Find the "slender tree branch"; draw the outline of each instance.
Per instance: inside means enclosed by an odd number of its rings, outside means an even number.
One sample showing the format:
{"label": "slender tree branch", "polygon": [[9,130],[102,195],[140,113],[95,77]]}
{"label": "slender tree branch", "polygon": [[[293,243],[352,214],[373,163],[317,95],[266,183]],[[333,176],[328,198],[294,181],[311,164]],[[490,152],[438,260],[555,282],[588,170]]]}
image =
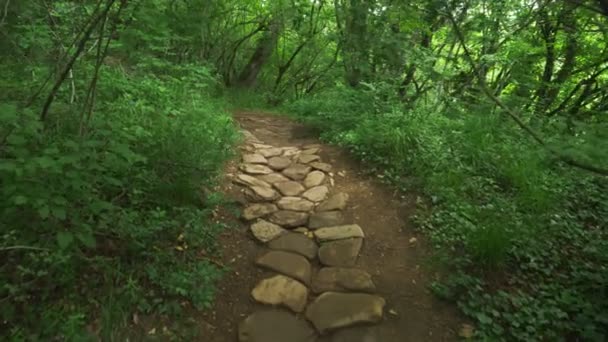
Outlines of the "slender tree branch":
{"label": "slender tree branch", "polygon": [[503,103],[487,86],[485,80],[481,75],[480,69],[474,60],[468,48],[464,37],[453,16],[448,9],[447,15],[452,25],[454,31],[463,48],[464,52],[465,58],[473,70],[479,82],[479,85],[484,94],[489,98],[511,118],[518,126],[532,137],[535,141],[549,152],[555,156],[561,161],[569,165],[585,170],[605,176],[608,176],[608,169],[586,163],[568,156],[548,145],[543,138],[525,123],[513,109]]}

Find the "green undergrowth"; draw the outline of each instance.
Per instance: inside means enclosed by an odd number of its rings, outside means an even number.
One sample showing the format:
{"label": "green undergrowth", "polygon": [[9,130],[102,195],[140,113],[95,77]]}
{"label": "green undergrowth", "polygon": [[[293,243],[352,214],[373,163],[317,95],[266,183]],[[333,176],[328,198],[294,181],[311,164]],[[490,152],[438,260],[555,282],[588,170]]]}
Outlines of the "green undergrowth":
{"label": "green undergrowth", "polygon": [[[416,220],[418,229],[426,233],[435,247],[436,256],[451,271],[430,286],[437,295],[457,302],[462,311],[476,322],[476,339],[490,341],[564,340],[572,338],[599,342],[608,338],[608,242],[606,226],[608,214],[608,185],[605,178],[561,165],[497,111],[486,105],[457,103],[446,108],[432,103],[408,111],[394,105],[391,99],[378,98],[374,91],[339,88],[286,105],[286,110],[321,130],[323,139],[346,147],[370,166],[370,170],[403,190],[421,193]],[[575,141],[578,151],[601,147],[602,142],[581,135]],[[552,131],[548,128],[542,133],[552,138]]]}
{"label": "green undergrowth", "polygon": [[[224,272],[207,259],[217,251],[216,236],[226,225],[213,219],[214,211],[224,200],[213,190],[224,163],[232,154],[237,132],[222,100],[218,83],[210,69],[199,65],[173,64],[156,58],[143,58],[128,66],[104,66],[99,77],[95,111],[86,126],[82,127],[82,108],[78,101],[70,103],[70,86],[62,87],[44,124],[40,120],[38,103],[26,109],[19,105],[21,99],[31,94],[31,84],[39,84],[47,69],[27,70],[16,76],[13,65],[3,64],[9,71],[0,81],[0,256],[0,339],[17,341],[84,340],[121,340],[120,331],[128,325],[134,313],[178,316],[184,307],[208,308],[214,299],[215,283]],[[83,99],[88,83],[75,83],[77,99]],[[91,71],[91,64],[83,63],[75,66],[82,75]]]}

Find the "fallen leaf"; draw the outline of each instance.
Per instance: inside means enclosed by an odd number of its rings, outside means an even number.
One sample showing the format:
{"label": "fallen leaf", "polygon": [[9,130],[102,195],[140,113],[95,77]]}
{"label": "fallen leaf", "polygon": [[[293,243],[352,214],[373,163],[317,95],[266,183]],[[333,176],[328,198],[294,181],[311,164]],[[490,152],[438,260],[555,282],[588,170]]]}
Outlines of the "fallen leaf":
{"label": "fallen leaf", "polygon": [[463,324],[460,329],[459,332],[459,336],[466,339],[471,339],[474,335],[474,327],[468,324]]}

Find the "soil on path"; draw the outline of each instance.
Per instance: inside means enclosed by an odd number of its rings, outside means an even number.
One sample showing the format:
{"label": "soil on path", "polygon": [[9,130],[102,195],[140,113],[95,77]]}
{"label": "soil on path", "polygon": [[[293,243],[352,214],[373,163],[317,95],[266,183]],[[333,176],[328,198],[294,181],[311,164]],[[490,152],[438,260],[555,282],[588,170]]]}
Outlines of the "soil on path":
{"label": "soil on path", "polygon": [[[335,176],[334,191],[347,193],[350,197],[348,206],[344,211],[346,221],[358,224],[365,231],[365,242],[357,262],[358,267],[370,273],[376,286],[376,293],[386,299],[384,320],[376,325],[350,328],[320,337],[319,342],[364,342],[451,341],[458,340],[457,331],[464,321],[452,304],[440,301],[429,292],[427,287],[433,276],[422,267],[428,260],[428,250],[422,243],[423,239],[415,235],[409,220],[415,209],[415,198],[396,196],[393,191],[372,177],[363,174],[358,163],[350,158],[347,152],[337,147],[323,145],[320,154],[323,161],[332,164]],[[243,319],[254,312],[267,307],[254,301],[251,296],[251,291],[259,281],[274,274],[255,266],[254,262],[266,249],[252,238],[248,224],[238,222],[240,229],[226,231],[219,240],[223,250],[222,262],[231,269],[221,282],[213,308],[198,318],[201,330],[200,341],[215,342],[232,342],[237,340],[237,327]],[[266,144],[276,146],[289,146],[311,144],[319,144],[315,132],[287,118],[258,112],[238,111],[234,116],[242,128],[249,131]],[[239,187],[226,182],[225,191],[236,200],[246,203]],[[238,162],[228,168],[227,175],[233,175],[237,172]]]}

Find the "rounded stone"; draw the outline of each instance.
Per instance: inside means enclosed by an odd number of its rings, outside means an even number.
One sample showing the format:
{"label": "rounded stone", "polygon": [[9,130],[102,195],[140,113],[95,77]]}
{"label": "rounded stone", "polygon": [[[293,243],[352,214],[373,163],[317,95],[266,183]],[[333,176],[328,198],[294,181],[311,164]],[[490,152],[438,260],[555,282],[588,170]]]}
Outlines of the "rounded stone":
{"label": "rounded stone", "polygon": [[306,188],[310,188],[321,185],[324,181],[326,178],[326,174],[321,171],[316,170],[309,173],[304,180],[304,185]]}
{"label": "rounded stone", "polygon": [[320,262],[327,266],[350,267],[354,266],[356,262],[364,240],[360,238],[353,238],[351,239],[346,239],[323,243],[319,249],[318,254]]}
{"label": "rounded stone", "polygon": [[295,312],[302,312],[306,305],[308,294],[308,288],[297,280],[281,275],[277,275],[270,278],[264,279],[258,283],[251,293],[253,298],[260,303],[271,305],[283,305]]}
{"label": "rounded stone", "polygon": [[268,242],[288,232],[288,231],[281,227],[277,225],[267,221],[260,219],[255,223],[251,225],[250,229],[255,238],[261,242],[264,243]]}
{"label": "rounded stone", "polygon": [[343,210],[345,209],[349,198],[348,194],[342,192],[333,195],[319,205],[316,210],[319,211]]}
{"label": "rounded stone", "polygon": [[291,313],[281,310],[276,310],[273,309],[269,310],[259,311],[252,314],[239,324],[238,331],[238,338],[239,342],[298,342],[315,342],[317,338],[315,332],[306,321],[299,319]]}
{"label": "rounded stone", "polygon": [[255,202],[273,201],[279,198],[279,193],[273,189],[268,187],[253,186],[246,190],[246,195],[250,201]]}
{"label": "rounded stone", "polygon": [[251,220],[265,216],[277,211],[278,211],[278,207],[274,204],[268,203],[254,203],[256,204],[251,204],[246,207],[243,211],[242,217],[246,220]]}
{"label": "rounded stone", "polygon": [[299,182],[291,181],[285,181],[287,182],[283,182],[275,183],[274,185],[279,191],[279,192],[285,196],[296,196],[300,194],[306,190]]}
{"label": "rounded stone", "polygon": [[234,180],[235,183],[246,186],[253,187],[251,186],[256,186],[270,188],[271,186],[270,184],[264,181],[252,176],[245,174],[239,174]]}
{"label": "rounded stone", "polygon": [[267,158],[269,158],[281,155],[283,152],[283,150],[279,148],[273,147],[269,147],[271,148],[264,148],[257,150],[257,154],[258,153]]}
{"label": "rounded stone", "polygon": [[317,330],[321,333],[362,323],[376,323],[382,320],[384,307],[386,302],[383,298],[375,295],[354,293],[348,293],[326,292],[317,297],[315,301],[309,305],[306,311],[306,316],[313,324]]}
{"label": "rounded stone", "polygon": [[317,255],[318,251],[318,247],[316,243],[305,235],[301,233],[293,232],[289,232],[286,234],[284,234],[269,242],[268,245],[269,248],[275,250],[281,250],[296,253],[304,256],[309,259],[314,259]]}
{"label": "rounded stone", "polygon": [[309,215],[307,213],[287,210],[280,210],[270,215],[269,221],[284,227],[289,227],[293,228],[301,226],[306,224],[308,220]]}
{"label": "rounded stone", "polygon": [[303,164],[295,163],[297,164],[293,164],[281,172],[285,175],[293,180],[299,181],[304,179],[311,170],[311,167]]}
{"label": "rounded stone", "polygon": [[288,167],[291,163],[291,159],[284,157],[273,157],[268,160],[268,165],[271,169],[279,171],[284,169]]}
{"label": "rounded stone", "polygon": [[326,172],[330,172],[332,168],[333,167],[329,164],[316,161],[308,164],[312,167],[312,168]]}
{"label": "rounded stone", "polygon": [[302,197],[309,200],[313,202],[320,202],[324,200],[327,196],[329,192],[329,190],[327,186],[318,186],[311,188],[302,194]]}
{"label": "rounded stone", "polygon": [[305,199],[298,197],[291,197],[283,197],[276,203],[279,209],[288,210],[306,212],[311,211],[314,207],[314,203]]}
{"label": "rounded stone", "polygon": [[289,181],[289,178],[286,177],[279,173],[270,173],[272,174],[258,176],[258,179],[268,184],[276,184],[274,183]]}
{"label": "rounded stone", "polygon": [[254,153],[252,154],[244,154],[243,157],[243,162],[249,164],[266,164],[268,163],[267,159],[263,156],[259,154]]}
{"label": "rounded stone", "polygon": [[311,266],[306,258],[298,254],[282,251],[274,250],[268,252],[256,260],[257,265],[274,271],[298,280],[307,285],[310,284],[311,276]]}
{"label": "rounded stone", "polygon": [[330,267],[324,267],[313,277],[312,284],[312,289],[315,293],[330,292],[374,292],[376,288],[371,276],[369,273],[363,270],[354,268]]}
{"label": "rounded stone", "polygon": [[322,212],[319,212],[311,214],[309,219],[309,223],[308,227],[311,229],[315,229],[324,227],[328,227],[340,225],[344,222],[344,214],[340,211],[326,211]]}
{"label": "rounded stone", "polygon": [[273,170],[268,167],[264,165],[256,164],[242,164],[240,167],[243,172],[253,175],[259,175],[270,174],[274,172]]}
{"label": "rounded stone", "polygon": [[320,158],[318,155],[310,154],[300,154],[297,159],[297,161],[303,164],[307,164],[312,162],[320,160]]}
{"label": "rounded stone", "polygon": [[364,233],[360,226],[356,224],[352,224],[350,225],[346,225],[331,227],[326,227],[315,230],[314,233],[315,237],[320,241],[328,241],[344,239],[353,238],[364,238]]}

